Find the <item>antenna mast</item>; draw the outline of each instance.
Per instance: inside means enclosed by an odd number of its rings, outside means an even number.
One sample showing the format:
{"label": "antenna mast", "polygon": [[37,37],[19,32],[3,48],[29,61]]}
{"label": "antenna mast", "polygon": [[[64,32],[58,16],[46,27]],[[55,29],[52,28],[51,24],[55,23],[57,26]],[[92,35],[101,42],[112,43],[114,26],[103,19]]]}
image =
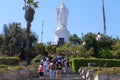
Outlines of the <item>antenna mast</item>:
{"label": "antenna mast", "polygon": [[42,19],[42,23],[41,32],[41,42],[42,44],[43,33],[43,29],[44,21]]}

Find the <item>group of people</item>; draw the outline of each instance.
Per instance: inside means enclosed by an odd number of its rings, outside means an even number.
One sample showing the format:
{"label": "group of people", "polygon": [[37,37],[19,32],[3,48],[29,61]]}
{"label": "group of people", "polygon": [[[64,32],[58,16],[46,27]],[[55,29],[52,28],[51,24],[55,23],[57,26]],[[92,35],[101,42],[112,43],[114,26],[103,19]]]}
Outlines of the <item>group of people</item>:
{"label": "group of people", "polygon": [[57,56],[56,57],[49,60],[49,58],[48,57],[44,57],[40,62],[40,65],[38,67],[38,71],[40,79],[43,79],[45,75],[49,75],[49,78],[52,79],[57,78],[61,78],[61,73],[65,72],[64,73],[66,72],[66,68],[69,67],[69,61],[61,56],[59,55]]}

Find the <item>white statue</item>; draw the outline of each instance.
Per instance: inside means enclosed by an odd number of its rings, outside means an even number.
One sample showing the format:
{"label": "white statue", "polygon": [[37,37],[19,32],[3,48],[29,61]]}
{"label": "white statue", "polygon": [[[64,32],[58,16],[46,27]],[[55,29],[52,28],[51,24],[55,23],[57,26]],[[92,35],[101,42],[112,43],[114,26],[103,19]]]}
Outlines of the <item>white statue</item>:
{"label": "white statue", "polygon": [[58,23],[57,28],[55,32],[55,39],[54,43],[55,45],[58,44],[56,45],[63,44],[63,42],[68,42],[69,40],[69,33],[71,33],[67,30],[67,26],[68,14],[69,14],[68,9],[64,4],[63,2],[56,10],[57,15],[56,18],[57,16],[57,21]]}
{"label": "white statue", "polygon": [[64,4],[63,2],[62,5],[56,9],[57,11],[57,17],[58,25],[65,26],[67,25],[68,15],[68,9]]}

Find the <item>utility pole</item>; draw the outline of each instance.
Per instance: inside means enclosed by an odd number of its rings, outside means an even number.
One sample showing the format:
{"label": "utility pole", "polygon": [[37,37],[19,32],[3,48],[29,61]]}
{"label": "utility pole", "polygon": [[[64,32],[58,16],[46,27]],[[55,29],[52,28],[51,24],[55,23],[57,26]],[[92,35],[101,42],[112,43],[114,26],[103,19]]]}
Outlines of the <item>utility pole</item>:
{"label": "utility pole", "polygon": [[41,33],[41,42],[42,44],[43,33],[43,29],[44,21],[42,21]]}
{"label": "utility pole", "polygon": [[105,11],[104,4],[104,0],[102,0],[102,10],[103,18],[104,30],[104,34],[106,34],[106,24]]}

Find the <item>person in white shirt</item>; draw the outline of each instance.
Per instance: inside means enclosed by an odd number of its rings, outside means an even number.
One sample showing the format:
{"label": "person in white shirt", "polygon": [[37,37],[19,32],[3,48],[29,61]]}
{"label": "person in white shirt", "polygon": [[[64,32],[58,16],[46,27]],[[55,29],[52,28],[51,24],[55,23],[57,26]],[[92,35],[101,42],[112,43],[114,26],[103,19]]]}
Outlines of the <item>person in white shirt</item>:
{"label": "person in white shirt", "polygon": [[47,60],[45,56],[41,61],[43,64],[45,70],[44,71],[44,75],[46,75],[47,74],[47,70],[49,62],[49,61],[48,57]]}

